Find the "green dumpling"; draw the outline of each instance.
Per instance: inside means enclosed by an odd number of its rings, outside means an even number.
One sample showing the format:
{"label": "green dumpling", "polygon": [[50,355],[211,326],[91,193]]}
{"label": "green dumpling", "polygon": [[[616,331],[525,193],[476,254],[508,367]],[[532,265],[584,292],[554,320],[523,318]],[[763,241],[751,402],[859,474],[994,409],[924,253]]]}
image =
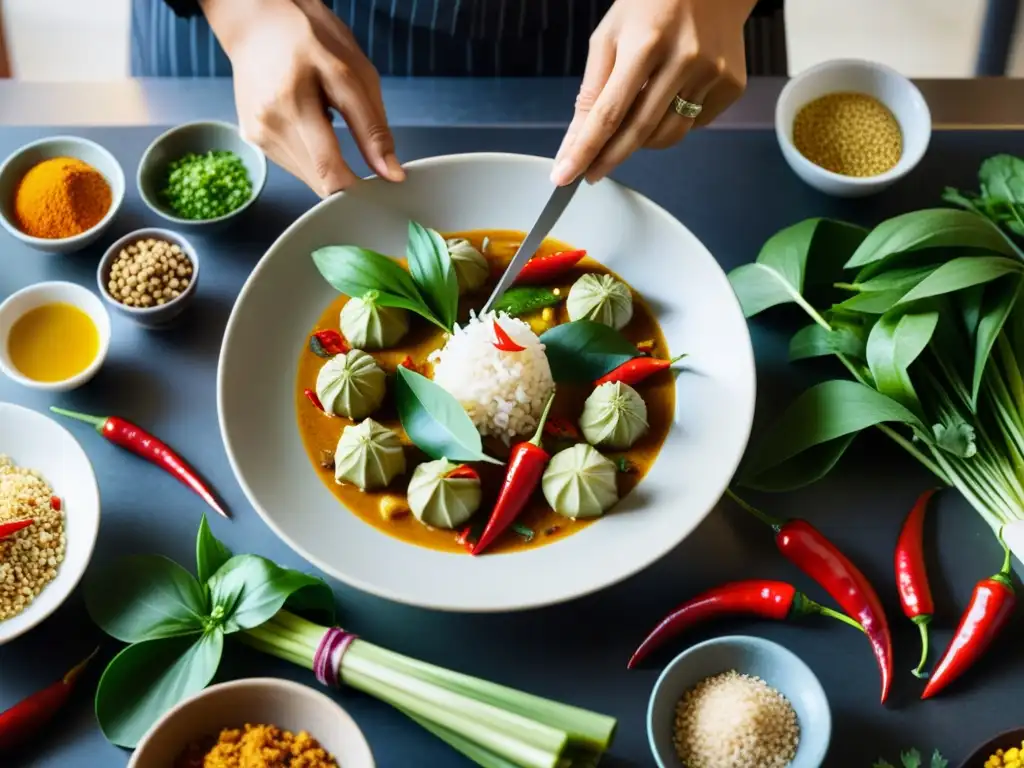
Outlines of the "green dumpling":
{"label": "green dumpling", "polygon": [[466,238],[453,238],[446,241],[447,248],[456,274],[460,294],[477,290],[486,282],[490,273],[490,266],[487,258]]}
{"label": "green dumpling", "polygon": [[573,519],[599,517],[618,501],[617,478],[617,469],[614,463],[588,444],[579,443],[558,453],[551,460],[542,477],[542,488],[546,501],[557,514]]}
{"label": "green dumpling", "polygon": [[448,477],[452,472],[464,466],[441,459],[420,464],[414,471],[408,487],[408,501],[411,511],[420,522],[433,527],[450,530],[464,524],[479,508],[482,496],[480,478],[468,467],[467,477]]}
{"label": "green dumpling", "polygon": [[382,403],[386,390],[386,375],[369,354],[357,349],[353,349],[346,353],[334,356],[325,362],[317,376],[316,392],[326,412],[356,420],[361,419],[375,411]]}
{"label": "green dumpling", "polygon": [[620,450],[628,449],[648,430],[647,409],[643,398],[630,386],[622,382],[608,382],[596,388],[586,400],[579,424],[585,438],[592,445],[598,445]]}
{"label": "green dumpling", "polygon": [[361,297],[352,297],[343,307],[340,314],[340,328],[343,335],[353,347],[361,349],[382,349],[394,346],[405,336],[409,329],[409,320],[407,311],[401,308],[382,306],[377,303],[379,293],[374,290],[369,290]]}
{"label": "green dumpling", "polygon": [[354,485],[364,491],[386,488],[395,477],[406,472],[406,460],[404,451],[399,435],[371,419],[367,419],[358,424],[347,426],[342,432],[335,453],[335,481],[340,484],[346,483]]}
{"label": "green dumpling", "polygon": [[585,319],[604,324],[618,330],[626,326],[633,316],[633,299],[629,287],[622,282],[607,274],[587,273],[578,279],[570,289],[566,303],[568,314],[572,321]]}

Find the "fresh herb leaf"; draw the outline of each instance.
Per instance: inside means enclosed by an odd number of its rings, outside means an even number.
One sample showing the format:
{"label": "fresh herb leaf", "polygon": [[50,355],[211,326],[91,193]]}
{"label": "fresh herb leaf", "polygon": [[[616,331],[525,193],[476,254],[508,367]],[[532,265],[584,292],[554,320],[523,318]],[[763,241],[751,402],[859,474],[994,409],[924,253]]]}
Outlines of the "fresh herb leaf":
{"label": "fresh herb leaf", "polygon": [[1007,154],[1001,154],[986,159],[980,166],[978,175],[984,197],[997,201],[1009,204],[1024,205],[1024,160]]}
{"label": "fresh herb leaf", "polygon": [[511,525],[511,530],[522,538],[527,543],[531,542],[534,537],[534,531],[529,527],[521,523],[516,522]]}
{"label": "fresh herb leaf", "polygon": [[897,310],[884,314],[871,330],[866,346],[866,360],[878,392],[895,400],[922,417],[920,404],[908,371],[909,367],[927,347],[937,327],[940,314],[934,310],[925,310],[917,312],[903,312]]}
{"label": "fresh herb leaf", "polygon": [[831,380],[812,387],[794,401],[750,453],[742,477],[742,484],[755,489],[780,490],[782,481],[773,474],[779,470],[787,488],[799,487],[819,478],[833,466],[856,434],[869,427],[882,423],[897,422],[911,425],[923,431],[924,427],[915,415],[898,402],[863,384],[846,380]]}
{"label": "fresh herb leaf", "polygon": [[579,320],[559,325],[543,333],[539,338],[546,346],[545,351],[555,382],[592,382],[640,354],[636,347],[618,331],[606,325],[588,320]]}
{"label": "fresh herb leaf", "polygon": [[508,290],[498,299],[493,308],[495,312],[503,312],[513,317],[517,317],[539,309],[555,306],[562,302],[562,297],[549,288],[534,286],[518,286]]}
{"label": "fresh herb leaf", "polygon": [[921,768],[921,754],[915,749],[911,749],[901,753],[901,760],[904,768]]}
{"label": "fresh herb leaf", "polygon": [[445,241],[436,231],[426,228],[411,220],[408,227],[407,260],[412,278],[435,317],[441,321],[447,331],[451,331],[457,321],[459,292],[457,278]]}
{"label": "fresh herb leaf", "polygon": [[947,768],[949,762],[940,753],[936,748],[931,757],[930,768]]}
{"label": "fresh herb leaf", "polygon": [[890,762],[880,759],[873,764],[872,768],[896,768]]}
{"label": "fresh herb leaf", "polygon": [[793,361],[836,354],[863,360],[866,344],[865,333],[862,329],[847,325],[838,325],[832,321],[832,329],[827,329],[816,323],[811,324],[800,330],[791,338],[789,346],[789,359]]}
{"label": "fresh herb leaf", "polygon": [[978,312],[971,398],[972,406],[976,409],[983,377],[992,349],[1014,307],[1016,306],[1024,279],[1015,275],[993,283],[987,286]]}
{"label": "fresh herb leaf", "polygon": [[218,540],[214,537],[209,527],[207,518],[205,514],[201,518],[196,544],[197,577],[200,583],[205,584],[232,556],[231,552]]}
{"label": "fresh herb leaf", "polygon": [[134,748],[155,722],[174,706],[205,688],[216,673],[223,651],[223,633],[216,628],[208,633],[155,639],[130,645],[120,652],[109,664],[100,679],[95,696],[95,711],[100,728],[108,740],[119,746]]}
{"label": "fresh herb leaf", "polygon": [[782,230],[767,241],[754,263],[741,266],[729,272],[729,278],[746,317],[751,317],[773,306],[791,302],[803,303],[805,291],[810,293],[813,288],[834,283],[840,275],[842,262],[850,256],[866,237],[867,232],[860,227],[828,219],[809,219]]}
{"label": "fresh herb leaf", "polygon": [[973,458],[977,453],[977,446],[975,440],[975,431],[973,426],[958,418],[949,425],[938,423],[933,425],[932,430],[936,445],[943,450],[960,458]]}
{"label": "fresh herb leaf", "polygon": [[330,588],[322,580],[301,572],[281,567],[264,558],[254,555],[237,555],[226,562],[210,579],[209,586],[213,617],[219,619],[224,632],[228,634],[259,626],[271,618],[282,608],[289,597],[300,589],[315,590],[321,594],[320,600],[333,607],[333,598]]}
{"label": "fresh herb leaf", "polygon": [[1015,253],[1010,245],[997,229],[993,228],[989,222],[968,211],[939,208],[917,211],[892,218],[878,225],[864,240],[846,263],[847,268],[861,267],[895,254],[940,247],[981,248],[993,253],[1011,256]]}
{"label": "fresh herb leaf", "polygon": [[483,453],[480,434],[463,408],[452,395],[429,379],[404,367],[398,367],[395,383],[395,398],[402,426],[411,441],[432,459],[446,458],[450,461],[459,462],[483,461],[496,464],[502,463]]}
{"label": "fresh herb leaf", "polygon": [[863,280],[858,279],[848,287],[860,293],[864,293],[884,291],[901,291],[905,293],[915,287],[940,266],[942,262],[931,262],[924,265],[890,269]]}
{"label": "fresh herb leaf", "polygon": [[168,558],[157,555],[137,555],[119,559],[101,569],[87,581],[84,592],[87,609],[93,621],[107,634],[123,642],[131,643],[201,632],[209,612],[209,602],[200,583],[182,567]]}
{"label": "fresh herb leaf", "polygon": [[899,289],[873,292],[859,293],[834,306],[833,311],[879,315],[883,314],[893,308],[902,299],[906,292]]}
{"label": "fresh herb leaf", "polygon": [[970,287],[990,282],[1008,274],[1024,274],[1024,263],[1015,259],[996,256],[975,256],[957,258],[943,264],[901,298],[899,303],[904,304],[924,298],[952,293]]}
{"label": "fresh herb leaf", "polygon": [[396,261],[385,255],[359,247],[342,245],[323,247],[313,252],[312,259],[326,281],[340,292],[351,297],[361,297],[371,290],[377,291],[377,304],[407,309],[448,330],[425,302],[411,276]]}

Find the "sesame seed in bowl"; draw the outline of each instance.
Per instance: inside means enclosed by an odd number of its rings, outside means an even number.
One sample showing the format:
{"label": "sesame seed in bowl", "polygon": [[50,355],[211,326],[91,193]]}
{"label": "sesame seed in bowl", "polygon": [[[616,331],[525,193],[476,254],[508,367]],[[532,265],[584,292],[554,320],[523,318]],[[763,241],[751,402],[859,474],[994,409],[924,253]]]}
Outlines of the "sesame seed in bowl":
{"label": "sesame seed in bowl", "polygon": [[165,327],[178,318],[194,297],[199,274],[199,262],[195,249],[184,237],[168,230],[158,229],[143,229],[129,234],[114,243],[100,261],[97,278],[101,295],[114,310],[145,327],[152,328]]}

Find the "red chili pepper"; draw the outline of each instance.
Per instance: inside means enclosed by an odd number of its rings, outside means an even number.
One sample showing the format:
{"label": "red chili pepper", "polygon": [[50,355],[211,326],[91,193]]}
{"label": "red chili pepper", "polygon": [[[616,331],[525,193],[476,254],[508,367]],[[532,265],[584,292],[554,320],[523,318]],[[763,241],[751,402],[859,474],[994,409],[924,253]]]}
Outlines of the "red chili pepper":
{"label": "red chili pepper", "polygon": [[[349,348],[341,334],[339,332],[329,329],[323,329],[313,333],[311,337],[311,342],[314,338],[324,353],[329,356],[334,356],[348,352]],[[317,354],[321,356],[315,345],[311,343],[312,350]]]}
{"label": "red chili pepper", "polygon": [[926,700],[937,694],[962,675],[983,655],[1006,624],[1015,606],[1016,598],[1011,579],[1011,554],[1007,547],[1003,565],[999,573],[981,581],[975,586],[970,603],[962,617],[953,639],[938,663],[921,697]]}
{"label": "red chili pepper", "polygon": [[496,340],[493,344],[498,350],[508,352],[519,352],[526,348],[517,343],[507,332],[502,329],[498,322],[494,320],[493,325]]}
{"label": "red chili pepper", "polygon": [[59,496],[53,495],[55,496],[51,496],[51,508],[55,511],[61,511],[62,507],[62,501]]}
{"label": "red chili pepper", "polygon": [[578,428],[569,420],[563,417],[557,416],[549,416],[544,427],[544,434],[557,439],[579,439],[580,435]]}
{"label": "red chili pepper", "polygon": [[489,546],[513,523],[527,503],[539,483],[550,456],[540,445],[542,432],[555,396],[552,392],[545,407],[536,431],[530,440],[516,444],[511,451],[506,474],[496,505],[481,536],[470,551],[474,555],[480,554]]}
{"label": "red chili pepper", "polygon": [[416,366],[411,356],[407,355],[401,362],[398,366],[411,370],[415,370]]}
{"label": "red chili pepper", "polygon": [[7,538],[15,533],[28,527],[34,523],[34,519],[28,518],[30,519],[23,519],[0,524],[0,540]]}
{"label": "red chili pepper", "polygon": [[919,663],[913,674],[920,678],[928,677],[923,671],[927,661],[929,650],[929,635],[928,628],[934,612],[934,604],[929,584],[923,552],[923,530],[924,518],[935,489],[930,489],[921,494],[904,521],[898,540],[895,555],[895,569],[897,585],[904,613],[920,630],[922,651]]}
{"label": "red chili pepper", "polygon": [[73,668],[61,679],[49,686],[27,697],[0,715],[0,753],[20,745],[33,736],[55,716],[68,700],[80,675],[99,650],[98,647],[92,654]]}
{"label": "red chili pepper", "polygon": [[315,390],[307,388],[303,392],[304,396],[312,403],[312,405],[322,412],[327,413]]}
{"label": "red chili pepper", "polygon": [[630,385],[636,384],[646,379],[655,373],[665,370],[686,356],[685,353],[671,359],[664,359],[649,357],[639,357],[629,360],[593,382],[595,387],[610,382],[620,382]]}
{"label": "red chili pepper", "polygon": [[226,518],[230,517],[204,482],[191,466],[166,444],[136,425],[119,417],[97,417],[51,406],[51,411],[61,415],[91,424],[107,440],[154,464],[173,476],[202,498],[214,511]]}
{"label": "red chili pepper", "polygon": [[728,583],[705,592],[678,607],[661,621],[642,642],[626,665],[631,670],[658,647],[703,622],[723,616],[740,615],[751,615],[780,621],[815,614],[830,616],[863,631],[862,627],[849,617],[819,604],[797,591],[791,584],[763,579]]}
{"label": "red chili pepper", "polygon": [[535,256],[527,262],[515,280],[515,284],[537,284],[549,282],[560,276],[576,265],[586,254],[586,250],[569,250],[543,256]]}
{"label": "red chili pepper", "polygon": [[869,638],[881,674],[881,702],[885,702],[888,696],[893,672],[893,657],[891,635],[883,605],[877,593],[862,572],[820,532],[805,520],[796,519],[781,521],[762,513],[728,490],[727,494],[742,507],[774,529],[776,546],[784,556],[825,589],[847,614],[858,621]]}
{"label": "red chili pepper", "polygon": [[449,472],[446,476],[447,478],[456,479],[472,479],[479,480],[479,473],[472,467],[466,464],[462,464]]}

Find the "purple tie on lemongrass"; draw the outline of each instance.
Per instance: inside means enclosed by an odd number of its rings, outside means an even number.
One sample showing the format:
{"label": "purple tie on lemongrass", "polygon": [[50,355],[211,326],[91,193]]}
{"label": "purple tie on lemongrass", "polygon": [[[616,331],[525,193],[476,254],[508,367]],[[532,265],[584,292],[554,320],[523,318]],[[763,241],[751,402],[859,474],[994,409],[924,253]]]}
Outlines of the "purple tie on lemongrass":
{"label": "purple tie on lemongrass", "polygon": [[325,632],[314,654],[314,673],[318,681],[328,687],[341,687],[341,678],[340,672],[342,658],[357,636],[340,628],[332,627]]}

